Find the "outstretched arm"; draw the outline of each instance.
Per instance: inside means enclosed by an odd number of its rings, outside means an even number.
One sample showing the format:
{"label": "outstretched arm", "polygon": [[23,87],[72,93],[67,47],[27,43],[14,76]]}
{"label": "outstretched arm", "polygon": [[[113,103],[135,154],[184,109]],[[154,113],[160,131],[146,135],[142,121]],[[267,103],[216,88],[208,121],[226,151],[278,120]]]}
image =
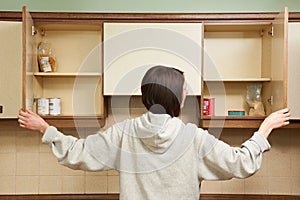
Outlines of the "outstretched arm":
{"label": "outstretched arm", "polygon": [[[278,128],[282,127],[289,124],[290,114],[289,109],[283,109],[270,114],[262,123],[259,129],[250,139],[243,143],[241,147],[233,147],[219,140],[213,136],[209,134],[203,134],[200,147],[201,157],[199,165],[199,171],[201,174],[203,179],[208,180],[220,180],[229,179],[235,177],[241,178],[245,178],[253,174],[260,168],[262,160],[262,153],[270,149],[270,145],[267,140],[267,139],[272,130]],[[202,155],[204,151],[206,154]]]}
{"label": "outstretched arm", "polygon": [[[31,130],[43,132],[42,142],[50,146],[54,155],[58,158],[59,163],[73,169],[79,169],[93,171],[103,170],[107,169],[111,169],[114,165],[115,161],[117,162],[117,153],[116,155],[110,152],[110,147],[114,147],[118,148],[119,142],[121,141],[120,136],[119,126],[112,127],[106,131],[97,133],[88,137],[83,139],[79,139],[75,137],[65,135],[56,129],[55,127],[51,126],[38,115],[35,113],[29,110],[24,111],[20,110],[19,117],[18,121],[21,127]],[[100,156],[96,157],[93,153],[97,151]],[[108,164],[101,161],[108,161],[113,164],[108,165]],[[105,145],[98,145],[103,144]]]}

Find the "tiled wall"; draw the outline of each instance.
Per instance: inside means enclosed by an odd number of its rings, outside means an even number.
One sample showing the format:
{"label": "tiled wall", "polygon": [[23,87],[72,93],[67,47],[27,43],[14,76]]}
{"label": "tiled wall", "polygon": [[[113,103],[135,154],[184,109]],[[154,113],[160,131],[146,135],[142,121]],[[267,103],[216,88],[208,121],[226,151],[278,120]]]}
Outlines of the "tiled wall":
{"label": "tiled wall", "polygon": [[[270,151],[264,153],[262,167],[256,174],[246,179],[233,179],[229,181],[204,182],[202,186],[202,193],[226,193],[230,194],[234,193],[257,194],[287,194],[300,195],[300,129],[280,129],[272,132],[269,138],[269,141],[272,146]],[[226,142],[235,146],[239,146],[243,141],[249,138],[254,130],[231,129],[233,130],[226,130],[222,132],[221,139]]]}
{"label": "tiled wall", "polygon": [[[118,180],[118,172],[114,171],[91,172],[87,172],[69,169],[58,164],[56,159],[52,154],[48,145],[42,144],[40,140],[41,136],[39,133],[19,129],[15,130],[8,129],[4,130],[0,129],[0,194],[72,194],[95,193],[115,193],[119,191]],[[76,130],[62,130],[68,134]]]}
{"label": "tiled wall", "polygon": [[[116,193],[120,190],[118,183],[119,179],[117,171],[87,172],[71,170],[58,164],[47,145],[40,143],[41,134],[34,132],[24,130],[16,127],[16,129],[0,129],[0,194],[72,194],[95,193]],[[202,182],[201,193],[220,193],[273,194],[295,194],[300,195],[300,129],[281,129],[273,132],[269,139],[272,146],[272,150],[264,154],[263,164],[261,169],[258,173],[251,177],[246,179],[235,179],[228,181]],[[125,118],[129,115],[133,117],[137,116],[145,111],[138,98],[128,101],[121,97],[118,104],[109,110],[109,114],[105,128],[118,120]],[[222,132],[221,139],[233,145],[237,146],[251,136],[254,130],[246,129],[227,129]],[[182,119],[187,122],[192,122],[197,123],[197,114],[196,103],[192,100],[188,100],[184,109]],[[81,129],[80,136],[92,134],[97,130],[94,129]],[[63,132],[67,134],[74,134],[75,129],[64,129]]]}

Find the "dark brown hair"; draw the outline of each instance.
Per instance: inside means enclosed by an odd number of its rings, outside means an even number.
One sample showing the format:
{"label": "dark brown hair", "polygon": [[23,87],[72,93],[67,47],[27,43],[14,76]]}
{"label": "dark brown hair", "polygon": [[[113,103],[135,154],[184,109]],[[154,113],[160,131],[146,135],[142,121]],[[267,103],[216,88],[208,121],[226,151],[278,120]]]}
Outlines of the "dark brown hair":
{"label": "dark brown hair", "polygon": [[143,78],[141,86],[142,95],[142,99],[143,103],[147,109],[151,112],[155,114],[168,114],[172,117],[178,117],[180,113],[180,107],[182,100],[183,89],[184,79],[183,72],[174,68],[159,65],[151,68],[147,71]]}

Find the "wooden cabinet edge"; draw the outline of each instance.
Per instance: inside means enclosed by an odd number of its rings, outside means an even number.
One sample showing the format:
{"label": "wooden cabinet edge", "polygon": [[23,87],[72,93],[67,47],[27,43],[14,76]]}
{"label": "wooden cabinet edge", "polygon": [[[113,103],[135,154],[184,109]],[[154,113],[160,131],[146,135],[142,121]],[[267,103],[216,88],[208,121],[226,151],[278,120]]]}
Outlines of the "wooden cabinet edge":
{"label": "wooden cabinet edge", "polygon": [[[201,120],[200,121],[200,127],[203,128],[235,128],[250,129],[255,128],[253,129],[258,129],[260,125],[263,121],[263,119],[225,119],[227,120],[221,119],[203,119]],[[288,129],[299,129],[300,127],[300,120],[291,120],[289,125],[281,128]]]}
{"label": "wooden cabinet edge", "polygon": [[243,120],[245,119],[202,119],[201,122],[200,127],[203,128],[258,128],[259,126],[263,120],[261,119],[255,119],[251,120],[247,119]]}
{"label": "wooden cabinet edge", "polygon": [[[43,194],[13,195],[0,195],[0,199],[13,200],[17,199],[22,200],[47,200],[51,199],[62,200],[68,199],[79,200],[85,199],[112,200],[119,200],[119,194],[117,193],[113,193],[109,194]],[[259,200],[294,200],[299,199],[299,195],[295,195],[263,194],[222,194],[212,193],[202,194],[201,192],[200,196],[200,200],[229,200],[227,199],[236,200],[242,200],[246,199]]]}
{"label": "wooden cabinet edge", "polygon": [[106,118],[89,118],[91,119],[85,118],[80,118],[74,117],[76,118],[62,119],[56,118],[50,119],[52,118],[45,119],[49,124],[59,128],[99,128],[97,127],[101,128],[104,127],[106,120]]}
{"label": "wooden cabinet edge", "polygon": [[[48,20],[53,21],[53,19],[66,21],[67,20],[77,21],[84,20],[173,20],[199,20],[203,21],[218,20],[226,20],[230,19],[231,21],[252,20],[271,20],[275,18],[278,12],[264,12],[242,13],[185,13],[89,13],[67,12],[31,12],[34,19],[46,21]],[[0,20],[5,21],[22,21],[22,11],[0,11]],[[300,21],[300,12],[289,12],[289,21]]]}
{"label": "wooden cabinet edge", "polygon": [[[60,128],[100,128],[104,127],[106,120],[106,118],[105,117],[101,118],[78,118],[74,117],[76,118],[59,119],[61,118],[52,118],[44,119],[51,125]],[[17,119],[0,119],[0,129],[23,129],[19,127]]]}

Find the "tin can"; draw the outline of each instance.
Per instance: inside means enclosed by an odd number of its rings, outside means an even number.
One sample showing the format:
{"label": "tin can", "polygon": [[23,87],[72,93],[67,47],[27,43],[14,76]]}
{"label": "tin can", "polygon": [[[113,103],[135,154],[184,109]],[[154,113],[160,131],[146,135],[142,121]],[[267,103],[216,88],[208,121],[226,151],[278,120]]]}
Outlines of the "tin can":
{"label": "tin can", "polygon": [[37,101],[37,113],[40,115],[49,115],[49,99],[45,98],[39,98]]}
{"label": "tin can", "polygon": [[57,116],[61,114],[61,99],[59,98],[49,98],[49,114],[53,116]]}

